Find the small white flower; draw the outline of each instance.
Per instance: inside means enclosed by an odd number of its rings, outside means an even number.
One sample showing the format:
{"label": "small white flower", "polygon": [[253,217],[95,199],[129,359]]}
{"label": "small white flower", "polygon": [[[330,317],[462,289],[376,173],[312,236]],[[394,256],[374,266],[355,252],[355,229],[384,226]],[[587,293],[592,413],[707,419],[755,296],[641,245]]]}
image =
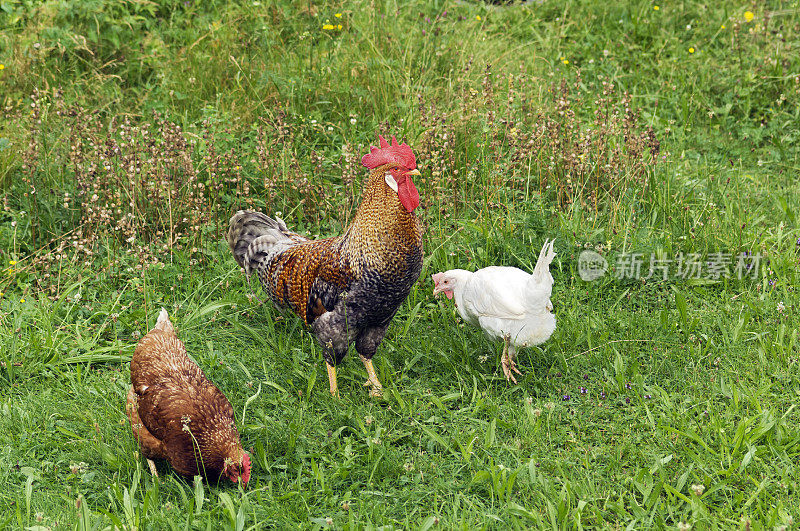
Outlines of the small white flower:
{"label": "small white flower", "polygon": [[696,496],[701,496],[705,490],[705,486],[702,484],[692,484],[691,489]]}
{"label": "small white flower", "polygon": [[777,305],[777,310],[779,313],[783,313],[785,309],[785,306],[783,301],[779,301]]}
{"label": "small white flower", "polygon": [[357,122],[356,118],[351,118],[350,121],[351,124],[354,125],[357,123]]}

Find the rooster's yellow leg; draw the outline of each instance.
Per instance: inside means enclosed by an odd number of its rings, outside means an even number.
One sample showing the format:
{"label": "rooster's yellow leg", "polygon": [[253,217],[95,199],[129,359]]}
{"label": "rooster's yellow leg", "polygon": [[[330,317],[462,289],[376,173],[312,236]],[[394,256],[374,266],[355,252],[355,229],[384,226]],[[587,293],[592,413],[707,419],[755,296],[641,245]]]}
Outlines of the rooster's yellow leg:
{"label": "rooster's yellow leg", "polygon": [[368,379],[363,386],[370,387],[370,397],[382,398],[383,394],[383,387],[378,379],[371,360],[363,356],[360,356],[368,375]]}
{"label": "rooster's yellow leg", "polygon": [[339,395],[337,383],[336,368],[326,362],[327,371],[329,380],[330,392],[333,397],[339,398]]}
{"label": "rooster's yellow leg", "polygon": [[517,381],[511,372],[512,368],[515,372],[519,373],[514,363],[513,358],[509,354],[509,349],[510,337],[506,334],[504,337],[504,346],[503,351],[501,357],[501,364],[503,372],[507,380],[512,380],[516,385]]}
{"label": "rooster's yellow leg", "polygon": [[153,477],[159,477],[157,471],[155,464],[151,459],[147,459],[148,466],[151,473]]}

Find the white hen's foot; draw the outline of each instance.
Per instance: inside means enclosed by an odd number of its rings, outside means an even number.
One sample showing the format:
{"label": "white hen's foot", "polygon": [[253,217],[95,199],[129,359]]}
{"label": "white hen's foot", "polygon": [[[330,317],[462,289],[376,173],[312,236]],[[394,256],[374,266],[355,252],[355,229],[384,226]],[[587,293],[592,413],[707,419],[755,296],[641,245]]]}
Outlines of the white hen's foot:
{"label": "white hen's foot", "polygon": [[509,335],[504,335],[504,348],[501,357],[501,365],[507,381],[512,381],[516,384],[518,383],[512,372],[521,375],[523,374],[518,369],[515,363],[514,358],[515,353],[513,347],[510,346],[510,339]]}
{"label": "white hen's foot", "polygon": [[501,362],[503,371],[506,379],[512,381],[516,384],[518,383],[516,379],[512,373],[513,372],[519,375],[523,375],[518,369],[514,360],[509,356],[507,355],[502,358]]}

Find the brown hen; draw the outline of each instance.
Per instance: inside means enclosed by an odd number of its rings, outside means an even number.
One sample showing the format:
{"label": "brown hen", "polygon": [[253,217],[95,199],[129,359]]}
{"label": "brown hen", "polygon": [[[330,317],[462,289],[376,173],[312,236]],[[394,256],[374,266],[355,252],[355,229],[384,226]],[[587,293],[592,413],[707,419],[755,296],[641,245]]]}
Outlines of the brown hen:
{"label": "brown hen", "polygon": [[421,224],[413,212],[419,205],[419,195],[411,177],[419,175],[414,154],[407,144],[399,144],[393,136],[391,144],[379,136],[380,145],[362,158],[362,164],[371,170],[354,220],[343,235],[321,240],[309,240],[289,230],[283,220],[252,211],[240,211],[230,219],[228,241],[236,260],[248,275],[255,270],[263,287],[278,306],[290,309],[309,325],[322,346],[327,367],[331,394],[337,396],[336,366],[343,359],[352,342],[364,364],[369,378],[366,383],[372,396],[382,396],[382,385],[378,379],[371,361],[386,333],[389,324],[420,275],[423,253]]}
{"label": "brown hen", "polygon": [[126,412],[142,453],[147,458],[151,473],[158,476],[152,459],[166,459],[178,474],[190,478],[198,474],[216,482],[222,475],[234,482],[241,480],[246,487],[250,476],[250,457],[242,448],[234,420],[234,412],[228,400],[187,355],[185,347],[178,337],[165,309],[162,309],[155,326],[137,345],[130,365],[132,385],[127,397]]}

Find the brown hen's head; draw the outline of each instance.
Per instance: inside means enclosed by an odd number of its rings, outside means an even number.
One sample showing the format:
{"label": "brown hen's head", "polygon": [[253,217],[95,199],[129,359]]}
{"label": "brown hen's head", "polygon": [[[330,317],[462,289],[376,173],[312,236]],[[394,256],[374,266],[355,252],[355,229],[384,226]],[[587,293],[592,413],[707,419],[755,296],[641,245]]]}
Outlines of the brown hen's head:
{"label": "brown hen's head", "polygon": [[407,144],[398,144],[396,138],[392,135],[391,144],[379,135],[379,147],[372,146],[369,153],[362,158],[362,165],[372,170],[379,167],[387,165],[385,177],[386,184],[398,194],[401,203],[408,212],[412,212],[419,206],[420,200],[419,194],[411,178],[420,174],[416,167],[415,155]]}
{"label": "brown hen's head", "polygon": [[230,459],[226,459],[226,460],[222,474],[234,483],[242,482],[242,485],[245,489],[250,479],[251,463],[249,455],[245,452],[242,452],[241,460],[237,463]]}

